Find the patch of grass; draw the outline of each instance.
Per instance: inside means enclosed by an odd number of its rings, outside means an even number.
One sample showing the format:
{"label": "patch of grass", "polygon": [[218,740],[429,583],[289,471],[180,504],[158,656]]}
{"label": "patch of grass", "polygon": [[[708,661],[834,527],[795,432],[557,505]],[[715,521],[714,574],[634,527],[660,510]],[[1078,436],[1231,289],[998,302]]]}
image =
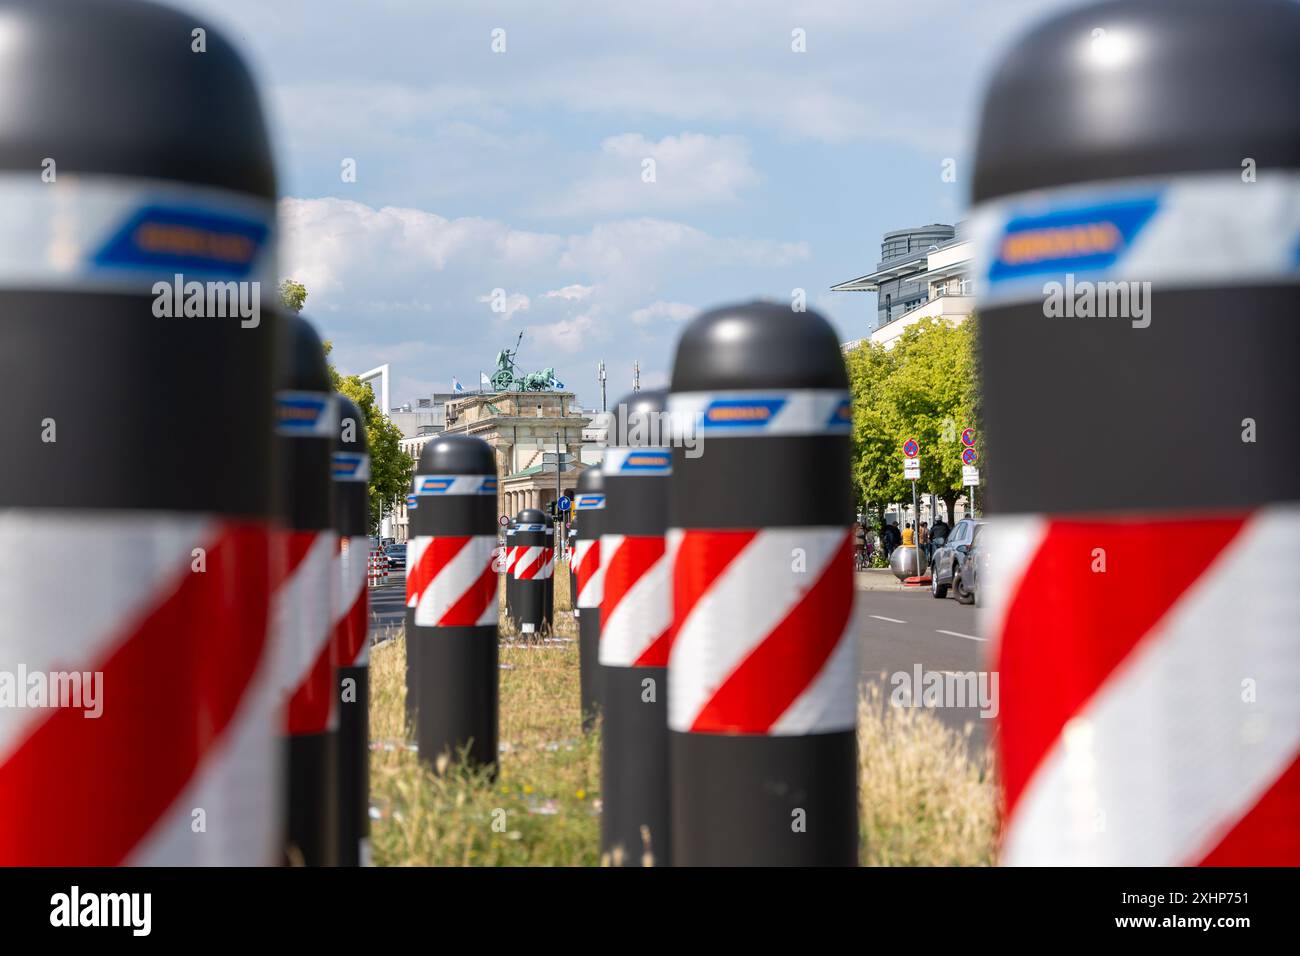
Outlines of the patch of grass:
{"label": "patch of grass", "polygon": [[1000,820],[998,789],[989,768],[994,766],[991,753],[973,756],[968,736],[944,726],[932,711],[888,706],[879,684],[872,683],[864,690],[859,705],[859,781],[861,861],[864,865],[895,866],[957,866],[992,865],[995,861],[995,843]]}
{"label": "patch of grass", "polygon": [[[576,643],[518,644],[509,640],[501,647],[500,776],[496,779],[452,765],[441,776],[421,764],[406,742],[404,695],[405,643],[400,636],[371,651],[371,800],[381,816],[372,821],[372,843],[376,865],[599,865],[599,731],[583,736],[578,717],[578,653]],[[972,755],[968,737],[945,727],[931,711],[887,707],[877,685],[869,685],[859,707],[859,733],[861,861],[865,865],[987,865],[993,863],[999,799],[989,770],[991,759]]]}
{"label": "patch of grass", "polygon": [[374,649],[371,659],[371,801],[381,815],[372,821],[372,846],[376,865],[597,865],[599,840],[599,734],[582,735],[578,714],[577,644],[502,646],[501,659],[500,775],[494,782],[484,774],[453,765],[440,775],[420,763],[414,751],[407,748],[404,707],[405,642],[402,637]]}

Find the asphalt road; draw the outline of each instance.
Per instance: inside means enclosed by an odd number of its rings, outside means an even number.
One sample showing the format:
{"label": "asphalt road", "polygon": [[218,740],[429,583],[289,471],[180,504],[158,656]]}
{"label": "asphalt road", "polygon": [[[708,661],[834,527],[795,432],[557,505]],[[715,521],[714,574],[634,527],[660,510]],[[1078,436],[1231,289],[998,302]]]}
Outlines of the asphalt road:
{"label": "asphalt road", "polygon": [[[915,681],[915,666],[920,664],[923,675],[929,672],[963,673],[983,670],[987,643],[979,638],[976,628],[974,607],[962,605],[951,599],[934,600],[926,588],[906,591],[859,591],[855,611],[862,680],[880,682],[886,700],[897,687],[910,687]],[[958,729],[972,723],[972,747],[981,751],[989,738],[991,720],[980,716],[981,707],[977,705],[964,707],[946,706],[934,708],[943,724]],[[908,674],[907,683],[893,677],[900,674]]]}
{"label": "asphalt road", "polygon": [[[918,663],[924,674],[931,672],[964,673],[983,669],[986,645],[976,632],[974,607],[957,604],[953,599],[934,600],[927,589],[904,591],[860,590],[855,610],[855,628],[859,636],[860,669],[864,682],[879,682],[886,700],[904,682],[894,675],[906,674],[909,683],[914,682]],[[385,639],[404,623],[405,574],[401,571],[390,573],[389,584],[370,588],[370,631],[372,643]],[[947,726],[959,729],[972,723],[972,749],[982,750],[988,739],[991,720],[981,717],[979,705],[962,707],[946,706],[934,710]]]}
{"label": "asphalt road", "polygon": [[370,608],[370,618],[369,635],[372,643],[387,639],[392,631],[399,629],[404,625],[405,599],[405,571],[390,572],[388,584],[369,588]]}

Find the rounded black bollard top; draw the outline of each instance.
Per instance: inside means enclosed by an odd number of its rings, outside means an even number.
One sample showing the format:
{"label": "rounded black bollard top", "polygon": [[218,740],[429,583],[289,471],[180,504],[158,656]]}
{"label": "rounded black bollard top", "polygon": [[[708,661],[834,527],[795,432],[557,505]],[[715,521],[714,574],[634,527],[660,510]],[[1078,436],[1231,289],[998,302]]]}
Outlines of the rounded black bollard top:
{"label": "rounded black bollard top", "polygon": [[685,328],[677,347],[672,374],[672,389],[674,393],[785,388],[848,389],[848,381],[837,334],[827,320],[814,311],[798,312],[775,302],[754,301],[713,309],[698,316]]}
{"label": "rounded black bollard top", "polygon": [[[351,398],[338,392],[336,398],[340,427],[336,438],[335,451],[340,452],[349,452],[357,454],[369,454],[364,416],[361,410]],[[344,440],[344,425],[350,420],[354,423],[354,427],[349,429],[351,441]]]}
{"label": "rounded black bollard top", "polygon": [[545,524],[548,522],[548,516],[541,509],[528,508],[520,511],[516,520],[516,525]]}
{"label": "rounded black bollard top", "polygon": [[587,468],[579,475],[575,490],[579,493],[598,493],[604,490],[604,483],[602,471],[598,466],[592,466]]}
{"label": "rounded black bollard top", "polygon": [[1300,4],[1285,0],[1124,0],[1076,9],[1042,24],[1016,43],[993,78],[983,100],[972,196],[975,202],[1011,193],[1078,182],[1203,170],[1238,170],[1247,156],[1261,167],[1300,167],[1300,52]]}
{"label": "rounded black bollard top", "polygon": [[616,403],[608,421],[608,442],[610,446],[623,447],[638,446],[645,447],[665,444],[668,439],[663,427],[666,423],[667,389],[654,389],[630,392]]}
{"label": "rounded black bollard top", "polygon": [[295,314],[288,314],[276,319],[282,323],[282,352],[277,387],[284,390],[331,393],[332,386],[322,340],[310,322]]}
{"label": "rounded black bollard top", "polygon": [[[274,167],[264,118],[254,81],[238,52],[205,17],[134,0],[8,0],[0,13],[0,169],[41,170],[44,157],[56,160],[58,173],[98,173],[178,181],[228,189],[272,199],[276,196]],[[205,52],[196,52],[195,29],[202,29]]]}
{"label": "rounded black bollard top", "polygon": [[466,435],[443,435],[427,443],[422,450],[416,470],[419,474],[440,475],[496,475],[496,461],[491,446],[481,439]]}

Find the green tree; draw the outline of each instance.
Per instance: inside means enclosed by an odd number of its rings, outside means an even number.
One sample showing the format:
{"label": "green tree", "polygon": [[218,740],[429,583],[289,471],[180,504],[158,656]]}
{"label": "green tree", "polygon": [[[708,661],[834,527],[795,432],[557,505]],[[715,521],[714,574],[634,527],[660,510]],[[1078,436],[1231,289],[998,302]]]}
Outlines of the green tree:
{"label": "green tree", "polygon": [[279,292],[283,306],[294,313],[300,313],[304,307],[308,292],[304,284],[290,278],[284,278],[279,287]]}
{"label": "green tree", "polygon": [[[371,459],[371,476],[368,488],[372,534],[377,532],[383,518],[393,510],[394,503],[408,492],[414,468],[413,463],[400,447],[401,432],[377,403],[373,390],[356,375],[341,376],[329,358],[333,344],[326,339],[323,344],[333,390],[347,396],[358,405],[362,412]],[[285,278],[279,288],[282,304],[291,311],[300,314],[308,295],[308,290],[302,282]]]}
{"label": "green tree", "polygon": [[325,340],[324,347],[333,389],[354,401],[363,413],[372,471],[368,489],[372,533],[377,533],[382,519],[393,510],[394,504],[409,491],[415,464],[400,446],[401,431],[377,405],[377,400],[369,383],[365,383],[356,375],[342,376],[328,359],[332,351],[332,342]]}
{"label": "green tree", "polygon": [[880,523],[889,502],[911,501],[911,483],[902,478],[902,443],[915,437],[921,448],[921,477],[917,490],[923,494],[933,493],[947,504],[949,516],[961,491],[961,433],[965,427],[978,427],[979,389],[976,351],[977,320],[975,316],[955,329],[940,319],[926,319],[908,328],[890,350],[866,341],[847,356],[854,404],[854,447],[855,477],[861,496]]}

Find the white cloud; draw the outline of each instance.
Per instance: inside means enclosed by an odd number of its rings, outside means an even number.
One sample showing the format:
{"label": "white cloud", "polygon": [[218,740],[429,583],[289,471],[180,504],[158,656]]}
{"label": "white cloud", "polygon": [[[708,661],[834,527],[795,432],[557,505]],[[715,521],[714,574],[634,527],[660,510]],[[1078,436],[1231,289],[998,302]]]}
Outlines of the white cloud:
{"label": "white cloud", "polygon": [[586,286],[579,284],[571,284],[561,288],[543,293],[543,298],[558,298],[571,301],[581,301],[589,297],[594,290],[594,286]]}
{"label": "white cloud", "polygon": [[684,303],[664,301],[655,301],[650,305],[633,311],[630,316],[633,323],[642,326],[662,320],[674,323],[682,323],[694,317],[700,310],[696,307]]}
{"label": "white cloud", "polygon": [[576,217],[632,212],[696,208],[702,205],[734,203],[742,191],[759,184],[760,178],[750,161],[750,147],[744,138],[732,135],[712,136],[689,132],[652,141],[639,133],[626,133],[606,138],[601,145],[601,155],[591,162],[587,176],[539,204],[536,210],[542,214]]}

